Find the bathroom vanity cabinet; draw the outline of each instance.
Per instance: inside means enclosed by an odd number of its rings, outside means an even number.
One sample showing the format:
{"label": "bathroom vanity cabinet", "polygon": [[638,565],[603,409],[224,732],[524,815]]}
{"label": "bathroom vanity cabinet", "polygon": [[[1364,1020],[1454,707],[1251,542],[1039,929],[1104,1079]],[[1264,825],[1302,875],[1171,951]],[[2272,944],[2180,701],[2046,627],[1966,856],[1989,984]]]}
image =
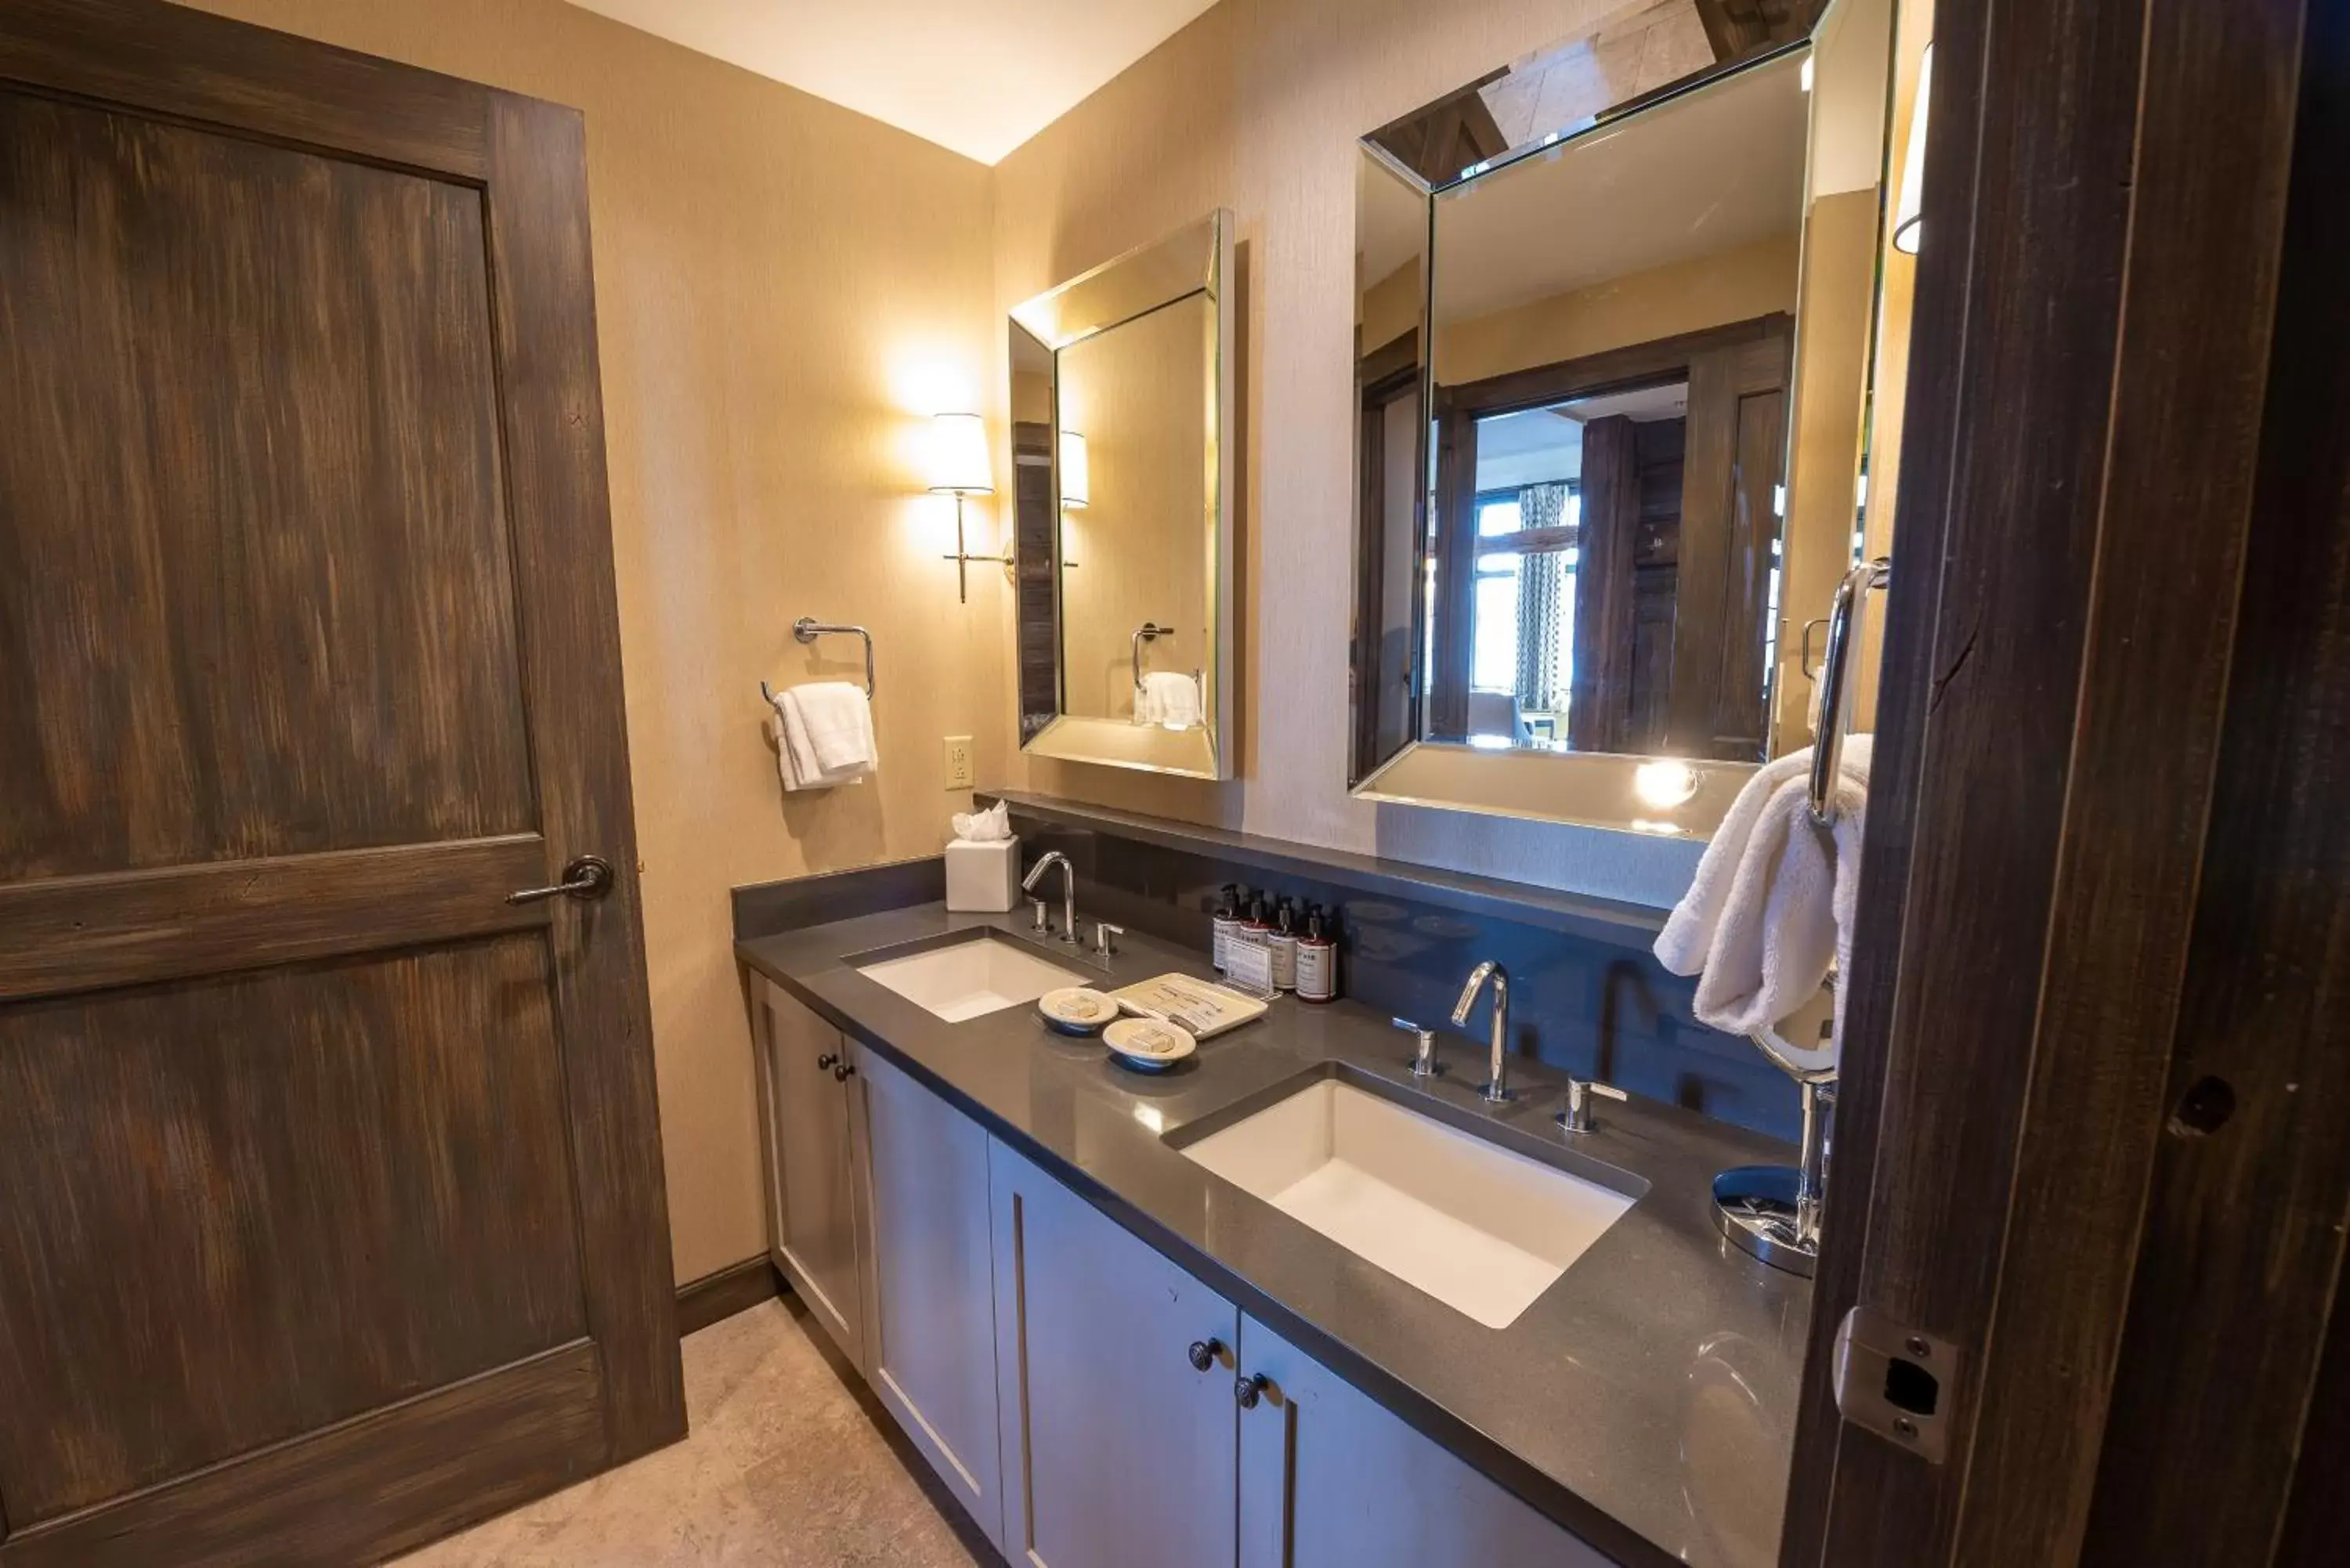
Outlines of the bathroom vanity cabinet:
{"label": "bathroom vanity cabinet", "polygon": [[1051,1568],[1418,1568],[1455,1562],[1487,1568],[1604,1568],[1609,1561],[1296,1348],[877,1052],[844,1035],[778,986],[755,981],[773,1258],[942,1481],[1011,1562]]}

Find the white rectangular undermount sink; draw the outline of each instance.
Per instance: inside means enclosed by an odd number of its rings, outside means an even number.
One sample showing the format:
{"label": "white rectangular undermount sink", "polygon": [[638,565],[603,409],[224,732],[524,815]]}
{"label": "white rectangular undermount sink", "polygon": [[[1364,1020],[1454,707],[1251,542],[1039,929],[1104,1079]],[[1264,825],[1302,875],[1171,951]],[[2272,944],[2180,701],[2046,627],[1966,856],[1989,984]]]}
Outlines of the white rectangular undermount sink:
{"label": "white rectangular undermount sink", "polygon": [[1336,1079],[1325,1078],[1180,1150],[1185,1156],[1390,1273],[1492,1329],[1508,1326],[1633,1204],[1633,1197],[1474,1137]]}
{"label": "white rectangular undermount sink", "polygon": [[1024,951],[1006,941],[980,936],[951,945],[856,966],[862,974],[949,1022],[960,1022],[1037,999],[1052,990],[1087,983],[1085,978]]}

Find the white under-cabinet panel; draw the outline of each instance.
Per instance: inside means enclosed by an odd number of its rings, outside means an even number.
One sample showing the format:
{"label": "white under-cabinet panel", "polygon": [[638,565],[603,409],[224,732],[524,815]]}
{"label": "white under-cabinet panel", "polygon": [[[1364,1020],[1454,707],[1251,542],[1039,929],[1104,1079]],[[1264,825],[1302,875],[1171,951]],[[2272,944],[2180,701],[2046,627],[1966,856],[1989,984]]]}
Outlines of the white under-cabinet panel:
{"label": "white under-cabinet panel", "polygon": [[857,1056],[865,1088],[870,1234],[867,1339],[875,1391],[940,1477],[993,1539],[1001,1540],[1002,1526],[988,1136],[981,1127],[876,1054],[858,1047]]}

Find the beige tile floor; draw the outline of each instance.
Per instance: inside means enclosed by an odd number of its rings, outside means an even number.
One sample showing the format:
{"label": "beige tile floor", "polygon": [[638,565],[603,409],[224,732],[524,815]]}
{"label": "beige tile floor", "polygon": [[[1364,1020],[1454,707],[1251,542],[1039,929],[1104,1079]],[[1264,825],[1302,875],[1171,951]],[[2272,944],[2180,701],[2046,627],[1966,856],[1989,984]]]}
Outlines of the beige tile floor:
{"label": "beige tile floor", "polygon": [[399,1568],[976,1568],[1001,1561],[927,1475],[878,1406],[854,1393],[816,1345],[795,1303],[769,1302],[691,1335],[683,1342],[682,1359],[691,1430],[686,1440],[400,1559]]}

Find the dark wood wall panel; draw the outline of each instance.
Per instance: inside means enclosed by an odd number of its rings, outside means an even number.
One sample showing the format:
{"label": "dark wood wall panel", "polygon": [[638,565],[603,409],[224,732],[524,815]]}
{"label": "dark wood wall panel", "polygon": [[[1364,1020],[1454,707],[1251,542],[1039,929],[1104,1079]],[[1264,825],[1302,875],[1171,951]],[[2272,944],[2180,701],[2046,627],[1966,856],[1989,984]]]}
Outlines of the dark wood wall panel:
{"label": "dark wood wall panel", "polygon": [[481,194],[458,185],[10,91],[0,91],[0,222],[9,287],[0,295],[0,881],[516,832],[536,826],[504,519]]}
{"label": "dark wood wall panel", "polygon": [[435,950],[0,1008],[0,1436],[11,1522],[21,1527],[576,1339],[586,1332],[575,1206],[566,1172],[566,1090],[547,997],[547,947],[540,935],[517,933]]}
{"label": "dark wood wall panel", "polygon": [[546,904],[510,905],[505,894],[546,882],[546,846],[534,835],[495,839],[402,846],[0,885],[0,1002],[227,971],[548,924]]}
{"label": "dark wood wall panel", "polygon": [[582,1456],[598,1450],[603,1419],[594,1345],[577,1340],[525,1361],[343,1423],[307,1441],[288,1442],[139,1494],[114,1510],[81,1513],[0,1540],[0,1568],[348,1568],[423,1544],[460,1524],[504,1511],[578,1480],[596,1467]]}
{"label": "dark wood wall panel", "polygon": [[192,120],[235,125],[253,135],[334,148],[361,157],[477,180],[486,168],[484,131],[485,89],[481,85],[259,27],[233,24],[185,6],[146,0],[9,0],[9,26],[0,33],[0,78],[93,99],[141,101],[158,112]]}
{"label": "dark wood wall panel", "polygon": [[597,349],[583,119],[576,110],[498,92],[490,100],[491,214],[501,254],[494,280],[526,653],[525,661],[546,837],[555,845],[602,853],[621,873],[608,898],[559,913],[548,927],[584,1236],[588,1321],[602,1358],[608,1462],[615,1464],[683,1436],[686,1424],[658,1111],[633,822]]}

